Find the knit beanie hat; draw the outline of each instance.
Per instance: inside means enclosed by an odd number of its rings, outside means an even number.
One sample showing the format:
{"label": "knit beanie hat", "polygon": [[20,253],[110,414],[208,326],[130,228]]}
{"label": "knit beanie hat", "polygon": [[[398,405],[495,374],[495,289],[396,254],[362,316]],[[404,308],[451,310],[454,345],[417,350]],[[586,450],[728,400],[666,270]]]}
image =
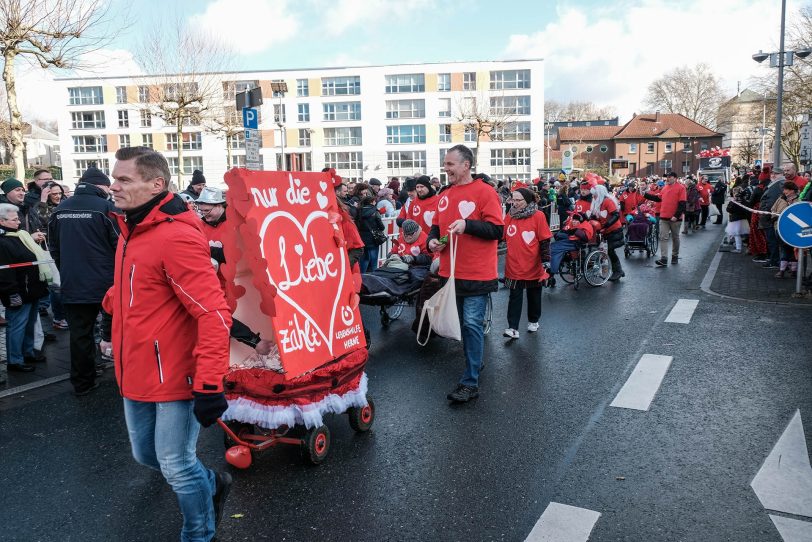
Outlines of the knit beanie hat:
{"label": "knit beanie hat", "polygon": [[100,186],[108,186],[112,185],[109,179],[102,171],[95,167],[91,166],[84,172],[79,181],[80,185],[82,183]]}
{"label": "knit beanie hat", "polygon": [[434,196],[436,192],[431,184],[431,180],[429,176],[423,175],[415,179],[415,186],[420,185],[424,185],[428,190],[428,194],[424,197],[426,198]]}
{"label": "knit beanie hat", "polygon": [[413,235],[418,232],[420,228],[419,224],[415,220],[407,219],[402,223],[401,228],[405,235],[409,235],[409,236]]}
{"label": "knit beanie hat", "polygon": [[416,186],[416,179],[412,177],[407,177],[404,183],[404,189],[407,191],[411,191],[415,190]]}
{"label": "knit beanie hat", "polygon": [[378,186],[382,186],[382,182],[379,179],[375,178],[371,178],[368,183],[370,185]]}
{"label": "knit beanie hat", "polygon": [[192,175],[192,179],[189,185],[205,184],[206,180],[201,170],[194,170]]}
{"label": "knit beanie hat", "polygon": [[9,178],[0,184],[0,190],[2,190],[4,194],[8,194],[13,190],[17,188],[24,188],[23,183],[18,180],[14,178]]}

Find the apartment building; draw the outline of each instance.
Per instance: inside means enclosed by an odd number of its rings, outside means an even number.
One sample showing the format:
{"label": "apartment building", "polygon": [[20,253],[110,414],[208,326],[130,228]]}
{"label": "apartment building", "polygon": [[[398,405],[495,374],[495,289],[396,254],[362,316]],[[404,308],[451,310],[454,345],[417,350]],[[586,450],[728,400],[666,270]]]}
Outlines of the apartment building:
{"label": "apartment building", "polygon": [[[220,184],[227,169],[245,166],[245,141],[241,133],[224,136],[211,131],[212,111],[226,111],[222,114],[235,122],[241,116],[234,106],[235,94],[254,87],[262,88],[263,102],[258,116],[262,140],[260,153],[264,169],[319,171],[324,167],[334,167],[341,176],[358,180],[404,176],[419,173],[442,176],[441,165],[446,150],[457,143],[478,147],[478,170],[496,177],[530,180],[544,164],[543,60],[519,60],[329,68],[204,74],[221,90],[220,107],[201,107],[201,113],[185,120],[180,139],[175,125],[164,124],[155,100],[157,85],[166,85],[167,78],[133,77],[71,78],[58,80],[65,90],[65,108],[58,121],[65,179],[77,179],[92,162],[109,173],[117,149],[123,146],[147,145],[165,154],[174,176],[181,172],[183,186],[194,169],[202,169],[210,184]],[[183,164],[177,164],[177,146],[182,146]],[[285,83],[287,92],[280,92],[278,83]]]}

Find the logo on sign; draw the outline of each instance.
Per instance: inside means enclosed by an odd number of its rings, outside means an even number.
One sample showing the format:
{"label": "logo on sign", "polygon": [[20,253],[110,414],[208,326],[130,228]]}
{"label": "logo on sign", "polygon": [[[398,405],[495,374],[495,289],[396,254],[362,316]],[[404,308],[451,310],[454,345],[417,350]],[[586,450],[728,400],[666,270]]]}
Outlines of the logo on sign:
{"label": "logo on sign", "polygon": [[710,158],[708,163],[708,167],[713,168],[717,168],[722,167],[722,159],[719,157],[712,157],[714,158]]}

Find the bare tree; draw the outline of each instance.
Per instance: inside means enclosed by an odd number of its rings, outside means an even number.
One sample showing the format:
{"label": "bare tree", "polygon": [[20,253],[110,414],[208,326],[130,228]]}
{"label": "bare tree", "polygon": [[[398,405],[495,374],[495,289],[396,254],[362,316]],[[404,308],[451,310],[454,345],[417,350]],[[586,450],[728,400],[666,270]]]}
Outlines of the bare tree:
{"label": "bare tree", "polygon": [[205,125],[204,119],[210,118],[218,104],[222,104],[222,73],[228,67],[233,69],[231,51],[217,39],[188,26],[179,19],[170,22],[156,21],[137,54],[137,60],[145,75],[139,78],[139,103],[146,101],[145,108],[156,114],[166,125],[175,127],[177,162],[177,185],[181,188],[184,171],[183,149],[184,145],[184,127]]}
{"label": "bare tree", "polygon": [[546,100],[545,105],[545,122],[579,121],[605,119],[611,119],[618,115],[613,107],[601,107],[589,101],[573,101],[565,104],[554,100]]}
{"label": "bare tree", "polygon": [[20,58],[46,69],[78,67],[82,55],[102,47],[110,40],[107,36],[93,34],[103,28],[109,13],[109,2],[102,0],[0,0],[0,50],[3,56],[3,74],[9,118],[10,143],[17,177],[23,180],[25,172],[22,117],[18,103],[15,74],[16,63]]}
{"label": "bare tree", "polygon": [[455,119],[464,125],[467,133],[473,134],[475,145],[473,149],[474,159],[474,168],[478,168],[478,155],[481,139],[485,136],[492,140],[498,140],[504,137],[504,133],[515,127],[516,114],[520,111],[519,97],[499,95],[482,91],[463,95],[456,105],[455,113]]}
{"label": "bare tree", "polygon": [[[226,167],[230,169],[233,165],[233,158],[232,153],[234,142],[239,141],[241,136],[243,136],[242,142],[244,146],[244,127],[240,112],[236,108],[236,92],[243,89],[237,89],[237,82],[233,81],[222,82],[223,92],[212,100],[209,111],[204,120],[204,127],[206,131],[225,141],[226,155]],[[259,86],[259,81],[253,81],[252,86]]]}
{"label": "bare tree", "polygon": [[747,133],[734,149],[735,156],[740,164],[747,165],[752,164],[755,159],[760,156],[760,138],[755,137],[755,134]]}
{"label": "bare tree", "polygon": [[711,129],[716,129],[718,110],[724,99],[724,95],[720,81],[707,64],[701,63],[693,67],[683,66],[675,69],[654,81],[649,85],[644,105],[653,110],[658,110],[669,113],[679,113],[700,124]]}

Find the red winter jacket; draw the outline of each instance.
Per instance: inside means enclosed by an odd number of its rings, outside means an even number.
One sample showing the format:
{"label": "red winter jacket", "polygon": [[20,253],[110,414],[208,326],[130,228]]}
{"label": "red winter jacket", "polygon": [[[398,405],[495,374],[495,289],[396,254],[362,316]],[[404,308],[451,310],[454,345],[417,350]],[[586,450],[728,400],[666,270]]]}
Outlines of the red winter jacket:
{"label": "red winter jacket", "polygon": [[200,225],[200,221],[178,196],[169,193],[142,221],[130,230],[122,215],[118,217],[121,230],[116,255],[114,284],[106,294],[103,304],[105,311],[112,314],[112,339],[116,376],[122,396],[137,401],[158,402],[192,399],[192,392],[221,392],[223,377],[228,369],[231,316],[210,259],[209,247]]}

